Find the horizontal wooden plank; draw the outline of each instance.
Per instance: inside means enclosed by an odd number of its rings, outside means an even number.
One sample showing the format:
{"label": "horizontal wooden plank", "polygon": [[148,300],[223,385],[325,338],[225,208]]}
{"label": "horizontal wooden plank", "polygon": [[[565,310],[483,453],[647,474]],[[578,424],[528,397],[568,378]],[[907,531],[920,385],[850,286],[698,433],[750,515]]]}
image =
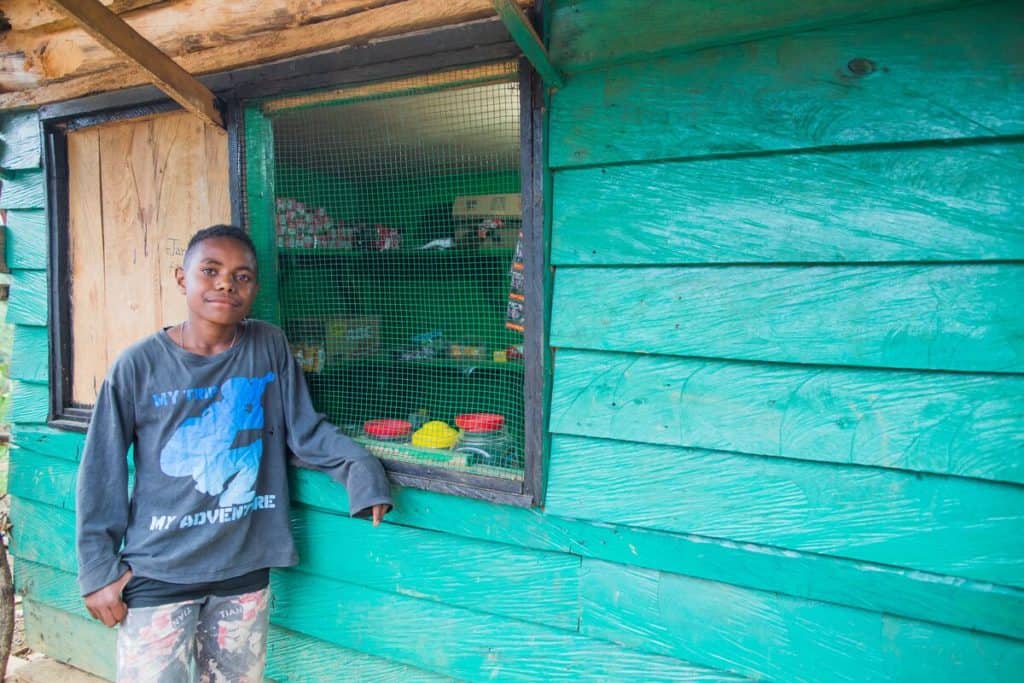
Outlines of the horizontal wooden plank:
{"label": "horizontal wooden plank", "polygon": [[16,448],[11,452],[8,491],[14,496],[68,511],[74,511],[77,479],[77,464],[67,460],[38,454],[23,448]]}
{"label": "horizontal wooden plank", "polygon": [[7,319],[7,323],[42,326],[47,324],[48,308],[47,275],[46,270],[12,270]]}
{"label": "horizontal wooden plank", "polygon": [[616,0],[575,0],[571,2],[552,3],[549,51],[554,62],[565,71],[576,72],[618,62],[638,60],[671,50],[691,51],[843,23],[872,20],[957,5],[954,0],[900,0],[878,3],[861,0],[833,0],[811,3],[795,3],[784,0],[757,0],[739,5],[712,4],[699,0],[637,0],[627,3]]}
{"label": "horizontal wooden plank", "polygon": [[1024,143],[1004,143],[910,149],[858,151],[678,162],[563,170],[555,173],[551,257],[555,264],[618,264],[1011,260],[1024,258],[1024,185],[1006,179],[1024,176]]}
{"label": "horizontal wooden plank", "polygon": [[[365,521],[309,509],[293,510],[293,531],[303,571],[387,591],[575,631],[578,619],[577,611],[579,556],[533,550],[389,524],[376,529]],[[51,515],[75,510],[76,465],[71,461],[40,455],[22,448],[12,454],[9,479],[9,492],[23,500],[45,505]],[[19,522],[23,528],[39,526],[32,515],[39,509],[32,507]],[[30,546],[50,541],[33,537],[23,541]],[[46,553],[45,548],[24,550],[30,553]]]}
{"label": "horizontal wooden plank", "polygon": [[[1021,134],[1024,130],[1024,81],[1018,77],[1022,62],[1017,28],[1024,20],[1024,6],[1013,0],[872,23],[850,25],[631,64],[577,75],[552,96],[550,119],[550,164],[554,167],[843,145],[854,145]],[[969,27],[970,39],[953,27]]]}
{"label": "horizontal wooden plank", "polygon": [[601,680],[696,681],[738,680],[735,676],[691,665],[677,659],[637,653],[605,642],[554,629],[415,599],[289,571],[274,574],[271,581],[275,599],[274,623],[326,641],[465,680]]}
{"label": "horizontal wooden plank", "polygon": [[[302,634],[271,626],[268,642],[267,663],[267,675],[282,683],[290,681],[319,682],[337,681],[343,674],[344,680],[373,681],[391,681],[395,680],[429,682],[449,680],[445,677],[367,654],[338,647]],[[107,630],[89,616],[79,595],[76,576],[44,565],[22,560],[18,564],[15,579],[17,591],[34,605],[42,604],[46,607],[88,620],[81,625]],[[45,649],[53,657],[61,657],[64,653]]]}
{"label": "horizontal wooden plank", "polygon": [[35,112],[29,111],[9,113],[0,118],[0,168],[9,170],[37,168],[41,167],[41,138],[38,118]]}
{"label": "horizontal wooden plank", "polygon": [[553,514],[622,525],[717,538],[848,558],[1020,587],[1024,585],[1024,487],[844,465],[834,465],[558,435],[552,439],[547,509]]}
{"label": "horizontal wooden plank", "polygon": [[807,367],[634,355],[561,349],[557,354],[549,423],[551,432],[818,461],[848,463],[1021,483],[1024,479],[1024,460],[1016,456],[1024,443],[1024,377]]}
{"label": "horizontal wooden plank", "polygon": [[388,524],[375,529],[367,522],[308,509],[296,509],[293,514],[293,529],[303,571],[380,590],[574,631],[578,625],[578,577],[580,558],[570,555],[517,548],[513,546],[476,541],[440,533]]}
{"label": "horizontal wooden plank", "polygon": [[73,574],[77,574],[77,565],[75,541],[75,521],[73,512],[12,495],[11,501],[10,516],[13,524],[10,547],[11,553],[19,560],[25,560],[49,566]]}
{"label": "horizontal wooden plank", "polygon": [[14,341],[9,374],[11,378],[41,383],[48,382],[49,362],[49,337],[48,328],[39,326],[17,325],[14,332]]}
{"label": "horizontal wooden plank", "polygon": [[671,574],[634,569],[607,563],[586,561],[583,568],[581,633],[614,641],[639,650],[687,659],[717,668],[731,670],[755,679],[813,683],[820,681],[924,681],[957,683],[964,680],[1017,681],[1024,668],[1024,642],[820,603],[789,598]]}
{"label": "horizontal wooden plank", "polygon": [[43,172],[39,170],[32,170],[4,174],[0,181],[0,209],[45,209],[45,184]]}
{"label": "horizontal wooden plank", "polygon": [[[569,268],[557,271],[554,290],[551,337],[553,346],[590,349],[793,363],[982,372],[1024,372],[1024,317],[1016,312],[1024,298],[1024,265],[1001,265],[961,265],[777,267]],[[599,295],[602,304],[596,309],[578,305]]]}
{"label": "horizontal wooden plank", "polygon": [[116,630],[108,628],[96,621],[56,609],[26,598],[23,603],[25,638],[26,644],[34,651],[43,653],[54,659],[61,661],[109,680],[113,680],[116,675]]}
{"label": "horizontal wooden plank", "polygon": [[10,402],[6,420],[12,423],[29,424],[45,423],[49,416],[49,385],[45,383],[28,382],[19,380],[11,380]]}
{"label": "horizontal wooden plank", "polygon": [[30,450],[37,453],[76,462],[80,459],[81,451],[84,446],[85,433],[66,431],[40,425],[14,425],[12,432],[12,440],[17,447]]}
{"label": "horizontal wooden plank", "polygon": [[[710,537],[627,527],[601,522],[595,523],[424,491],[399,488],[394,489],[396,508],[387,518],[393,523],[544,550],[550,550],[689,575],[808,598],[1017,637],[1024,637],[1024,591],[1007,587],[897,567],[853,561],[750,543],[739,543]],[[292,470],[291,486],[294,499],[342,514],[348,513],[344,491],[324,474],[307,470]]]}
{"label": "horizontal wooden plank", "polygon": [[[400,533],[429,535],[414,528],[425,527],[445,534],[446,542],[457,546],[459,538],[485,538],[490,541],[607,560],[819,600],[1016,637],[1024,637],[1024,591],[896,567],[845,560],[689,534],[669,533],[537,514],[530,511],[422,491],[396,488],[396,509],[387,520],[401,522]],[[339,534],[322,543],[309,544],[310,530],[297,532],[300,554],[309,571],[410,595],[430,593],[416,586],[423,578],[400,567],[396,576],[380,558],[395,558],[400,541],[377,539],[390,531],[391,523],[379,530],[368,530],[355,547],[367,546],[366,559],[338,560],[339,567],[328,566]],[[76,469],[72,461],[40,455],[22,447],[13,451],[9,488],[14,496],[45,504],[42,516],[29,514],[25,521],[28,525],[73,508]],[[347,511],[345,491],[321,473],[297,469],[292,472],[292,492],[296,500],[316,503],[331,513],[296,510],[297,521],[302,514],[343,518]],[[366,572],[364,567],[384,565],[381,572]],[[352,525],[368,526],[362,521],[350,521]],[[345,554],[356,559],[355,551]]]}
{"label": "horizontal wooden plank", "polygon": [[28,209],[24,210],[7,210],[6,261],[10,268],[21,269],[46,269],[48,261],[48,235],[45,212],[41,209]]}

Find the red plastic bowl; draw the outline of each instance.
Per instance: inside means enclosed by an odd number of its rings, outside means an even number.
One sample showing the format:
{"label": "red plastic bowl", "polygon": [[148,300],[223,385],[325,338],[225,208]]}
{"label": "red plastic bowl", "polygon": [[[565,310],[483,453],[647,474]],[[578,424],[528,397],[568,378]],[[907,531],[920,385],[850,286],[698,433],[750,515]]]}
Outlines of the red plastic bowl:
{"label": "red plastic bowl", "polygon": [[402,420],[392,419],[375,419],[366,421],[363,426],[364,432],[371,437],[382,438],[393,438],[406,436],[410,434],[412,430],[412,426],[410,422]]}
{"label": "red plastic bowl", "polygon": [[504,418],[501,414],[483,413],[473,413],[469,414],[463,414],[456,416],[455,422],[458,427],[469,432],[493,432],[502,429],[504,425]]}

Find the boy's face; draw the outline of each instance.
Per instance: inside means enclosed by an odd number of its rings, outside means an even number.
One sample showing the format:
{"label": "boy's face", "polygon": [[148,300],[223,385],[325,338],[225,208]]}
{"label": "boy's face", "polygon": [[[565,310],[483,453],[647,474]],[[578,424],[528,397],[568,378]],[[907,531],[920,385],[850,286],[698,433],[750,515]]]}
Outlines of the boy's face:
{"label": "boy's face", "polygon": [[191,318],[197,317],[215,324],[227,326],[235,325],[249,314],[258,289],[257,272],[254,256],[244,244],[230,237],[214,237],[199,242],[188,255],[184,266],[176,269],[175,275],[180,289],[185,295]]}

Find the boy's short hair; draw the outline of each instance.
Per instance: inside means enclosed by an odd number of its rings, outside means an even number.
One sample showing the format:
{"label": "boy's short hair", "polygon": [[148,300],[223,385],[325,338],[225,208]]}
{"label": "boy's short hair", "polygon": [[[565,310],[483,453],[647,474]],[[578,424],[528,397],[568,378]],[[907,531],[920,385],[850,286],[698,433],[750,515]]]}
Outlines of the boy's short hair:
{"label": "boy's short hair", "polygon": [[197,231],[190,239],[183,257],[183,263],[187,264],[194,247],[205,240],[224,237],[233,239],[245,246],[252,255],[255,263],[256,259],[256,252],[254,244],[251,238],[244,230],[237,226],[228,224],[216,224]]}

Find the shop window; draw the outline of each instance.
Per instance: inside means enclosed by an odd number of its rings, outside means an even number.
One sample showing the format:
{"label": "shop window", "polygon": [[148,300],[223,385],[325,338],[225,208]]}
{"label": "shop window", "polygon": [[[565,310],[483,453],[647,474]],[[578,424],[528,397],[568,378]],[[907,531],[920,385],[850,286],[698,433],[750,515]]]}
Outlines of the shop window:
{"label": "shop window", "polygon": [[262,168],[262,189],[250,173],[250,228],[261,235],[261,268],[275,271],[271,297],[262,310],[280,322],[307,377],[316,407],[384,461],[396,481],[501,500],[533,502],[529,472],[538,466],[540,440],[527,440],[526,400],[529,335],[526,322],[528,278],[540,276],[526,268],[531,231],[524,224],[524,185],[523,82],[518,63],[509,62],[272,100],[248,111],[248,166]]}

